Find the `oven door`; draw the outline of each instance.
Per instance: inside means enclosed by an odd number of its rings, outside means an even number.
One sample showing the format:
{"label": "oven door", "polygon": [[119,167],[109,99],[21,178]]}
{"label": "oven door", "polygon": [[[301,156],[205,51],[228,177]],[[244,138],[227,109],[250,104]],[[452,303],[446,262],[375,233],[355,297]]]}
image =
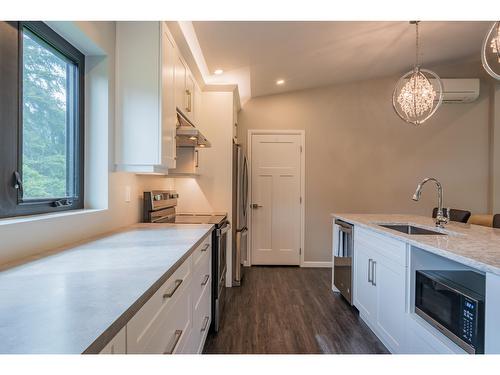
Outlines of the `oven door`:
{"label": "oven door", "polygon": [[219,285],[224,277],[224,281],[227,268],[227,240],[228,232],[230,229],[230,225],[227,220],[221,228],[217,229],[217,250],[218,254],[217,265],[217,280],[219,280]]}
{"label": "oven door", "polygon": [[226,297],[226,273],[227,267],[226,263],[227,243],[227,235],[230,228],[229,222],[227,222],[220,228],[216,229],[214,240],[213,257],[213,264],[215,265],[213,268],[213,299],[212,297],[213,305],[213,321],[212,326],[214,331],[218,332],[220,328]]}

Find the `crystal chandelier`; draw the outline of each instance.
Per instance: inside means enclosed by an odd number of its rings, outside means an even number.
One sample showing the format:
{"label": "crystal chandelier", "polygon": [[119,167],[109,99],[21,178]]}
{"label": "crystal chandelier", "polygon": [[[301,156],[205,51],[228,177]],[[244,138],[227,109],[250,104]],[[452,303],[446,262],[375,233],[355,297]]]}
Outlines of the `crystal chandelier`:
{"label": "crystal chandelier", "polygon": [[420,125],[434,114],[442,102],[442,84],[441,80],[436,73],[426,69],[421,69],[419,61],[419,36],[418,21],[412,21],[411,24],[415,24],[416,30],[416,60],[414,68],[402,76],[397,83],[393,92],[392,104],[395,111],[402,120],[415,125]]}
{"label": "crystal chandelier", "polygon": [[484,40],[482,50],[481,57],[483,66],[486,71],[493,77],[498,80],[500,80],[500,21],[496,21],[491,27]]}

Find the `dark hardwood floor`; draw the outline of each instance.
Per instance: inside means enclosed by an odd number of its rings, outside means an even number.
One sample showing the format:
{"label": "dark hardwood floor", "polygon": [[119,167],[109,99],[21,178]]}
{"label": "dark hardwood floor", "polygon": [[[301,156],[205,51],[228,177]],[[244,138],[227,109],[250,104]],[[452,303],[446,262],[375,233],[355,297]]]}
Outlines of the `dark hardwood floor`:
{"label": "dark hardwood floor", "polygon": [[320,353],[357,354],[387,353],[386,348],[362,321],[355,309],[350,306],[338,295],[331,292],[331,270],[324,268],[271,267],[258,267],[245,268],[243,284],[238,288],[227,288],[227,302],[220,331],[217,335],[210,333],[205,344],[204,353],[229,354],[287,354]]}

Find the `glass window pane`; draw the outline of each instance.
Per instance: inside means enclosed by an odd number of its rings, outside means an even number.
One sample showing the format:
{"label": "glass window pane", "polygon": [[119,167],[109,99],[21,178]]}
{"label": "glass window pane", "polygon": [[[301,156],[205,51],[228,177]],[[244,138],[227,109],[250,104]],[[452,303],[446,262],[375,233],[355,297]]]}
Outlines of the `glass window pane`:
{"label": "glass window pane", "polygon": [[25,28],[23,34],[23,72],[22,155],[23,199],[65,198],[73,194],[74,186],[73,171],[74,167],[69,156],[73,154],[72,129],[73,118],[70,112],[72,108],[71,102],[75,68],[73,64]]}

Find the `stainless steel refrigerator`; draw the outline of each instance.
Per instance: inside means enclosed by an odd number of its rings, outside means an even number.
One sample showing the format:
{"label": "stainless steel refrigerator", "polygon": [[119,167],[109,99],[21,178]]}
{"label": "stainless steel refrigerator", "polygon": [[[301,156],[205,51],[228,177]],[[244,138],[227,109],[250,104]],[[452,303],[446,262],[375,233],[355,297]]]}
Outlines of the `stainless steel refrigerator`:
{"label": "stainless steel refrigerator", "polygon": [[232,192],[233,222],[236,225],[233,225],[232,248],[232,286],[240,286],[243,278],[243,264],[247,259],[247,240],[248,230],[247,226],[248,210],[248,166],[246,157],[240,145],[233,142],[233,175]]}

